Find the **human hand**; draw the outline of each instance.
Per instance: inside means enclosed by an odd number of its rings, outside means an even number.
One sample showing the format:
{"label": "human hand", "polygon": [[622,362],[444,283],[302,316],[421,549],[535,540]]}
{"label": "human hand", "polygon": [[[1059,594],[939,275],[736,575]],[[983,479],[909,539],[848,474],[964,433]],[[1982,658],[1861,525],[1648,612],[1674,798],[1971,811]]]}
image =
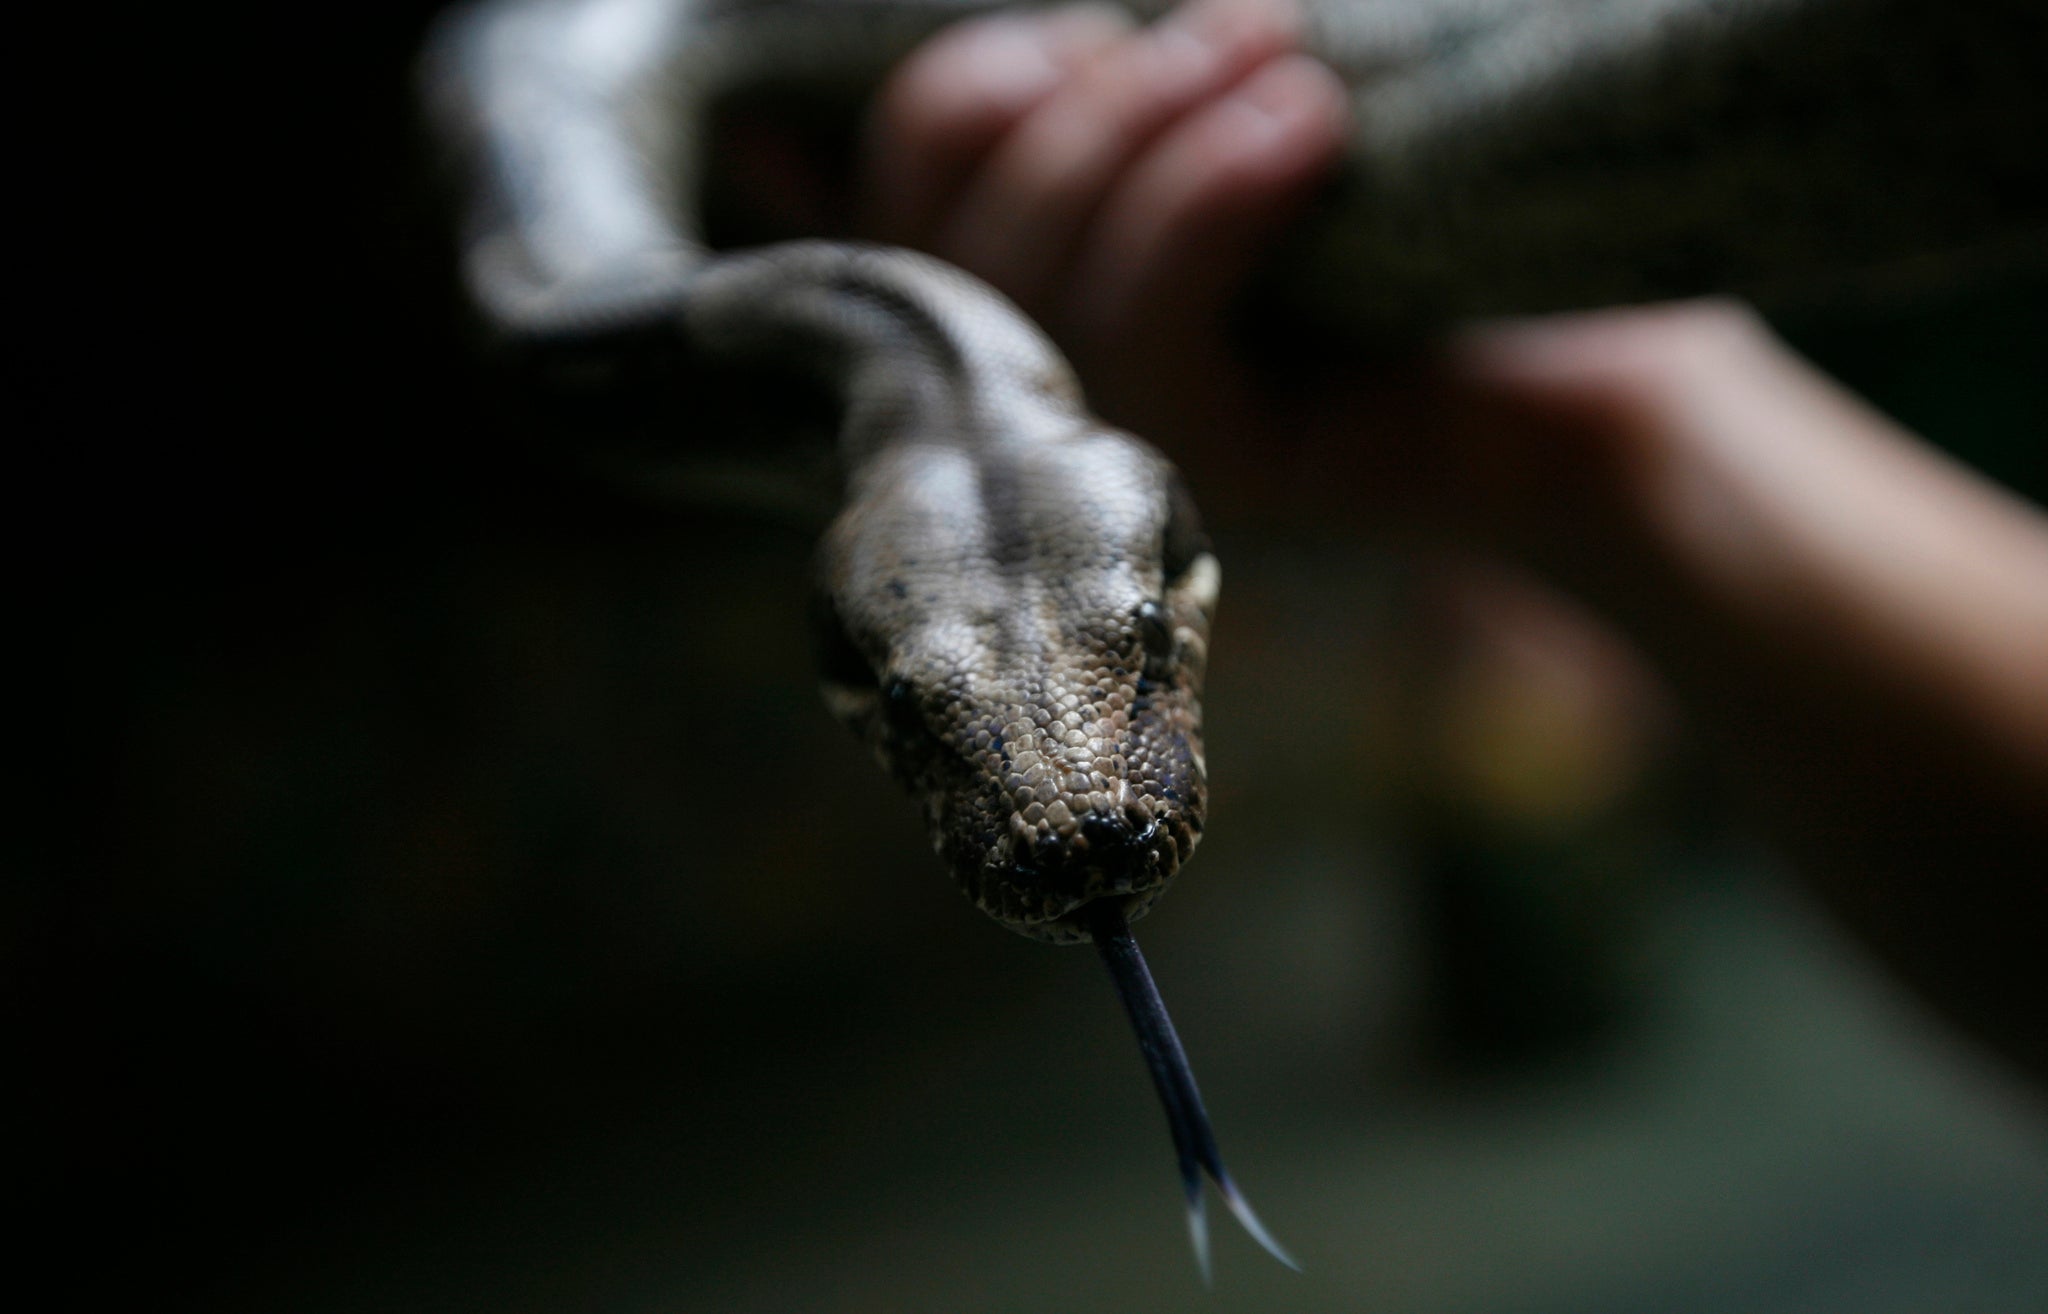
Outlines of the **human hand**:
{"label": "human hand", "polygon": [[1638,334],[1642,317],[1581,316],[1465,333],[1426,357],[1349,364],[1342,376],[1274,387],[1230,332],[1229,307],[1270,246],[1336,164],[1348,120],[1344,87],[1330,70],[1299,52],[1299,16],[1289,0],[1196,0],[1144,29],[1119,10],[1091,4],[976,19],[945,30],[900,64],[878,97],[866,140],[863,235],[932,252],[991,282],[1042,324],[1074,361],[1096,410],[1165,447],[1189,472],[1211,516],[1284,515],[1488,540],[1543,506],[1530,481],[1579,489],[1607,449],[1587,433],[1600,408],[1562,395],[1625,390],[1630,380],[1572,378],[1553,388],[1528,363],[1583,355],[1573,344],[1642,339],[1652,348],[1621,353],[1648,387],[1671,372],[1659,362],[1690,357],[1684,342],[1711,337],[1721,309],[1684,307],[1653,317],[1658,331]]}
{"label": "human hand", "polygon": [[1003,14],[959,25],[935,38],[900,67],[879,98],[868,141],[867,235],[929,251],[983,277],[1037,319],[1072,357],[1099,412],[1189,458],[1195,447],[1239,446],[1244,436],[1276,428],[1272,404],[1226,334],[1226,311],[1247,274],[1335,162],[1345,129],[1345,93],[1335,74],[1297,51],[1297,15],[1283,0],[1197,0],[1150,27],[1136,28],[1118,11],[1087,4],[1027,15]]}

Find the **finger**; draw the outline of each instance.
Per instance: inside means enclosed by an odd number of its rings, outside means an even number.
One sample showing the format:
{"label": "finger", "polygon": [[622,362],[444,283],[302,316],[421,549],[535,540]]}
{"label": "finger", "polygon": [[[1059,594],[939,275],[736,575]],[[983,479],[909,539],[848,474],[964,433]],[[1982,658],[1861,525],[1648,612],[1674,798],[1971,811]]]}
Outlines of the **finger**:
{"label": "finger", "polygon": [[1117,337],[1140,327],[1180,326],[1186,332],[1212,332],[1219,313],[1269,246],[1270,238],[1297,214],[1340,155],[1348,120],[1345,88],[1333,71],[1305,55],[1289,54],[1269,60],[1229,93],[1174,125],[1124,177],[1100,211],[1075,268],[1062,321],[1085,342]]}
{"label": "finger", "polygon": [[1749,371],[1771,354],[1769,331],[1753,310],[1731,301],[1702,300],[1493,322],[1469,326],[1449,336],[1436,353],[1444,383],[1513,411],[1604,433],[1658,432],[1711,404],[1725,388],[1725,379]]}
{"label": "finger", "polygon": [[1016,124],[971,179],[935,240],[934,251],[982,276],[1033,310],[1052,297],[1085,229],[1126,164],[1181,115],[1231,86],[1295,40],[1292,10],[1245,0],[1200,0],[1111,48]]}
{"label": "finger", "polygon": [[1001,14],[955,25],[926,42],[891,74],[866,127],[862,229],[879,240],[910,246],[927,246],[938,223],[978,163],[1017,122],[1100,53],[1128,35],[1134,24],[1122,11],[1102,4],[1078,4],[1032,14]]}

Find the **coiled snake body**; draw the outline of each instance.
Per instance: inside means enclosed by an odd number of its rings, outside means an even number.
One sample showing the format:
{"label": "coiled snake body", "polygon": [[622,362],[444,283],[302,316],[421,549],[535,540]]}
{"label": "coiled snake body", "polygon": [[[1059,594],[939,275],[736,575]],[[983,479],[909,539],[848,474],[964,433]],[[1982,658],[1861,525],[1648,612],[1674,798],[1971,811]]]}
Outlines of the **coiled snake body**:
{"label": "coiled snake body", "polygon": [[[1206,1274],[1203,1172],[1250,1230],[1282,1259],[1225,1174],[1185,1060],[1126,926],[1156,900],[1202,834],[1206,788],[1199,699],[1219,576],[1185,489],[1156,449],[1089,416],[1071,372],[1044,336],[994,291],[937,262],[903,251],[813,241],[716,256],[700,244],[691,215],[696,113],[712,94],[768,72],[875,76],[924,33],[981,0],[491,0],[443,23],[423,65],[430,110],[470,181],[462,261],[473,298],[496,331],[529,344],[580,343],[669,323],[694,353],[766,360],[825,382],[843,403],[838,448],[847,498],[819,548],[819,609],[828,702],[924,805],[934,846],[977,907],[1038,940],[1098,943],[1132,1015],[1178,1147],[1197,1253]],[[2048,133],[2039,87],[2040,21],[2024,0],[1984,0],[1963,10],[1908,0],[1392,0],[1313,6],[1309,42],[1352,80],[1358,111],[1349,169],[1268,280],[1269,290],[1334,332],[1368,336],[1458,314],[1545,309],[1727,288],[1754,290],[1912,259],[1967,260],[2037,243],[2048,219],[2037,146]],[[1879,102],[1836,94],[1890,64]],[[1903,150],[1919,185],[1895,187]]]}

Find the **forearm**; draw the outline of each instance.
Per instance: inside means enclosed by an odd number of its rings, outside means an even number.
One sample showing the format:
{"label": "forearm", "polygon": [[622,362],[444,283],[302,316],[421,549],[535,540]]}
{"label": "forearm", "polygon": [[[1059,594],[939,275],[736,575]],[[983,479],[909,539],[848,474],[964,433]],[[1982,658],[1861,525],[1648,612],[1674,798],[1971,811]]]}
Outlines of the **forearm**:
{"label": "forearm", "polygon": [[1462,362],[1499,404],[1541,421],[1523,430],[1562,436],[1588,480],[1577,499],[1551,498],[1518,526],[1512,546],[1603,607],[1644,645],[1720,750],[1759,815],[1824,897],[1932,999],[2040,1071],[2048,1071],[2040,1019],[2025,1012],[2042,987],[2041,910],[2048,872],[2048,518],[1914,440],[1805,367],[1740,311],[1688,307],[1606,316],[1591,332],[1558,322],[1501,330],[1470,343]]}

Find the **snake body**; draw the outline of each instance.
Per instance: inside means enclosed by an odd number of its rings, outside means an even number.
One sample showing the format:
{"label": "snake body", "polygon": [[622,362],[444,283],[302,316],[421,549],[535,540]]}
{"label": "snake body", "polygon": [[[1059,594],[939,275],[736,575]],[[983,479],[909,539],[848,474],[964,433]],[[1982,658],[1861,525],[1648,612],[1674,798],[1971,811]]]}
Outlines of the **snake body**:
{"label": "snake body", "polygon": [[430,83],[442,120],[467,147],[476,188],[465,258],[475,299],[504,334],[570,343],[666,320],[703,357],[765,359],[819,380],[842,400],[838,453],[847,495],[819,550],[817,606],[828,702],[925,807],[934,846],[971,900],[1003,925],[1043,941],[1087,942],[1083,906],[1110,897],[1134,920],[1160,895],[1201,834],[1206,794],[1198,699],[1220,572],[1172,467],[1153,447],[1090,416],[1070,368],[1040,331],[990,288],[936,261],[900,250],[811,241],[714,256],[697,244],[681,201],[688,151],[675,98],[709,94],[713,79],[697,70],[717,25],[692,37],[688,10],[641,0],[517,0],[472,11],[448,30]]}
{"label": "snake body", "polygon": [[766,360],[824,383],[839,399],[844,504],[819,545],[816,599],[827,702],[924,806],[934,846],[970,900],[1003,925],[1040,941],[1097,943],[1133,1021],[1176,1142],[1198,1263],[1208,1273],[1204,1175],[1253,1235],[1287,1263],[1225,1171],[1186,1058],[1127,925],[1155,901],[1200,838],[1206,794],[1198,702],[1220,572],[1172,466],[1150,445],[1089,415],[1071,370],[1043,334],[992,289],[939,263],[905,251],[814,241],[715,256],[696,242],[683,202],[689,145],[675,101],[704,95],[712,33],[686,8],[641,0],[510,0],[468,11],[446,26],[426,65],[429,94],[443,131],[467,159],[472,189],[464,256],[474,300],[499,333],[544,351],[671,326],[682,348],[706,357]]}
{"label": "snake body", "polygon": [[[1255,1234],[1283,1259],[1228,1180],[1179,1045],[1126,926],[1160,896],[1203,832],[1206,785],[1199,699],[1219,576],[1186,490],[1157,450],[1089,415],[1071,371],[1041,332],[999,295],[964,274],[909,252],[817,241],[715,255],[700,242],[690,208],[701,143],[691,127],[710,98],[763,77],[871,81],[919,38],[980,0],[488,0],[443,22],[423,64],[431,114],[469,179],[462,266],[481,316],[503,336],[544,350],[655,329],[703,357],[763,360],[822,382],[839,398],[844,503],[818,550],[818,608],[828,702],[923,805],[934,846],[970,900],[1006,927],[1042,941],[1098,943],[1130,1010],[1173,1130],[1203,1266],[1202,1174]],[[2048,220],[2038,143],[2048,137],[2040,11],[2019,0],[1480,0],[1327,0],[1308,8],[1308,42],[1351,82],[1357,118],[1345,175],[1266,277],[1267,299],[1337,335],[1369,337],[1467,313],[1540,310],[1856,274],[1904,260],[1960,262],[2038,246]]]}

